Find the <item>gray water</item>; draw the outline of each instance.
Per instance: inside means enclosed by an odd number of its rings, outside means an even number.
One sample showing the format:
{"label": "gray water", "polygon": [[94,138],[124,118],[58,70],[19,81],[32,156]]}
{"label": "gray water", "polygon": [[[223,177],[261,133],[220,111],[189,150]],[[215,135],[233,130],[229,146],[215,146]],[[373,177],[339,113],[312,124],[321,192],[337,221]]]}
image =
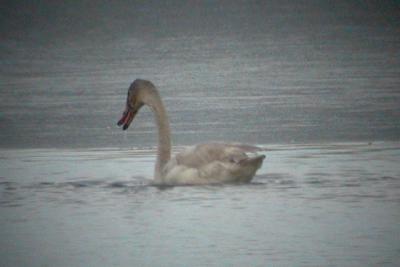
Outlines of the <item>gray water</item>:
{"label": "gray water", "polygon": [[174,144],[186,145],[212,140],[232,141],[263,144],[274,143],[303,143],[341,141],[399,140],[400,132],[400,61],[399,6],[391,1],[380,2],[336,1],[332,3],[320,1],[296,1],[296,3],[239,1],[205,2],[191,6],[173,0],[168,4],[126,2],[111,6],[101,3],[90,5],[91,3],[50,5],[44,1],[41,5],[26,7],[10,3],[2,14],[2,41],[0,45],[0,147],[16,148],[59,147],[102,147],[147,146],[154,144],[154,127],[150,113],[142,112],[134,123],[135,127],[125,135],[114,126],[124,108],[127,89],[135,78],[149,79],[158,87],[166,104],[172,124]]}
{"label": "gray water", "polygon": [[[111,4],[106,1],[82,1],[73,4],[46,0],[41,2],[3,1],[0,20],[0,266],[327,266],[398,266],[400,257],[399,217],[400,155],[400,9],[397,1],[204,1],[184,3],[180,1],[121,1]],[[155,156],[156,133],[150,109],[143,109],[126,133],[115,126],[124,108],[127,88],[135,78],[149,79],[158,87],[170,117],[173,143],[177,151],[188,145],[210,141],[229,141],[260,145],[267,158],[251,184],[239,185],[158,188],[150,186]]]}
{"label": "gray water", "polygon": [[340,143],[320,145],[268,145],[263,152],[268,157],[251,184],[237,185],[181,187],[153,187],[148,185],[153,169],[155,151],[150,149],[124,150],[115,149],[67,150],[56,149],[18,150],[2,150],[1,155],[0,206],[1,266],[277,266],[395,266],[400,264],[399,222],[400,218],[400,143]]}

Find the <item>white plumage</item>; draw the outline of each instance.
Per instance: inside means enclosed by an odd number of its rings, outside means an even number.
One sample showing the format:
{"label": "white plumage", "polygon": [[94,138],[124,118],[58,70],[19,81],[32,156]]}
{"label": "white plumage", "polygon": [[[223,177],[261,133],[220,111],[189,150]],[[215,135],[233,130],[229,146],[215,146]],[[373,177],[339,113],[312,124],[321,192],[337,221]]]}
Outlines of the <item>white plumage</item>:
{"label": "white plumage", "polygon": [[123,130],[127,129],[138,111],[143,105],[147,105],[153,110],[158,128],[158,146],[157,161],[155,167],[154,184],[177,185],[191,185],[208,184],[231,183],[243,183],[250,182],[256,172],[261,166],[265,156],[256,154],[260,149],[256,147],[246,145],[217,143],[201,144],[187,149],[177,154],[171,158],[171,147],[169,121],[163,104],[156,88],[151,82],[143,80],[135,80],[131,85],[128,91],[126,109],[118,125],[123,125]]}

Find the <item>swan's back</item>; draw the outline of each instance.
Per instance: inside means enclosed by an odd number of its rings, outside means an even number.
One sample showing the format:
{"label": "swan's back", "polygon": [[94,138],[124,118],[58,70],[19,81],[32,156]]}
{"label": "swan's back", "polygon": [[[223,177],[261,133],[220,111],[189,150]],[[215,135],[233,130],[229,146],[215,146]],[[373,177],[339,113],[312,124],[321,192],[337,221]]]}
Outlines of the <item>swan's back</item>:
{"label": "swan's back", "polygon": [[261,149],[252,146],[231,144],[210,143],[198,145],[187,149],[179,153],[165,166],[163,178],[163,183],[170,184],[199,184],[222,183],[227,183],[231,182],[242,183],[251,181],[256,171],[260,168],[265,157],[264,155],[248,155],[249,153],[253,154]]}

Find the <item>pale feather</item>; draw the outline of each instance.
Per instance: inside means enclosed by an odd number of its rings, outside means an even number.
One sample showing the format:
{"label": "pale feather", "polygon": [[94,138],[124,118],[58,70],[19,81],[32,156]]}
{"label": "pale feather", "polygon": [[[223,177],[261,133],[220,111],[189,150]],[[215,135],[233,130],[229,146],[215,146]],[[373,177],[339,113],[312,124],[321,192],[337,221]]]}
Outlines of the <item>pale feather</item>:
{"label": "pale feather", "polygon": [[234,182],[239,183],[249,182],[254,176],[256,171],[260,168],[265,157],[264,155],[257,155],[249,156],[248,153],[255,153],[260,149],[253,146],[238,144],[229,144],[217,143],[203,144],[191,147],[171,158],[171,151],[170,130],[168,117],[164,106],[158,91],[151,82],[143,80],[135,80],[131,85],[128,91],[127,106],[123,116],[119,123],[126,130],[140,108],[144,105],[150,106],[155,116],[155,119],[158,130],[158,150],[154,176],[154,184],[181,185],[214,184],[219,183],[230,183]]}
{"label": "pale feather", "polygon": [[[254,153],[261,150],[257,147],[245,145],[233,144],[210,143],[208,144],[203,144],[191,147],[179,153],[173,158],[168,163],[164,168],[163,173],[164,178],[163,183],[168,184],[207,184],[230,183],[242,183],[249,182],[253,177],[255,173],[260,167],[265,156]],[[249,157],[247,153],[254,154]]]}

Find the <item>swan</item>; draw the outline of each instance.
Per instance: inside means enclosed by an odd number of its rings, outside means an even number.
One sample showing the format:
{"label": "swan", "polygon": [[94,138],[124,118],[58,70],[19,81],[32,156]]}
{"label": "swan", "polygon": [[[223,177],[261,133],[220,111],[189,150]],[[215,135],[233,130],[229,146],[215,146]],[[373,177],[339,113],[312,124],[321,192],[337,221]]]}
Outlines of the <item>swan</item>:
{"label": "swan", "polygon": [[142,106],[147,105],[153,111],[158,130],[158,143],[157,156],[154,173],[154,179],[153,183],[157,185],[196,185],[230,183],[245,183],[250,182],[256,172],[261,166],[265,157],[264,155],[257,155],[256,152],[260,150],[258,147],[240,144],[214,143],[202,144],[188,148],[171,158],[171,151],[170,128],[167,113],[158,91],[151,81],[137,79],[129,86],[126,104],[126,108],[117,124],[124,130],[128,128],[135,116]]}

